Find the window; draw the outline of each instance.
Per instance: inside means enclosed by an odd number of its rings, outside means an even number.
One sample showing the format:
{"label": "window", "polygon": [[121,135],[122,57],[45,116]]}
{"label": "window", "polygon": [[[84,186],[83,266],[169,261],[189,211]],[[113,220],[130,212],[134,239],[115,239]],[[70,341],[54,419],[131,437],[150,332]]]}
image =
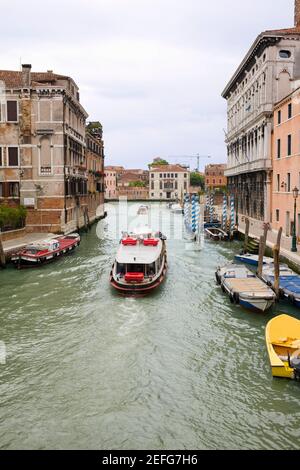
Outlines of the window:
{"label": "window", "polygon": [[4,197],[3,184],[4,183],[0,183],[0,198]]}
{"label": "window", "polygon": [[17,122],[18,120],[18,108],[17,101],[7,101],[7,121],[10,122]]}
{"label": "window", "polygon": [[19,183],[17,182],[10,182],[9,185],[9,197],[18,198],[19,198]]}
{"label": "window", "polygon": [[154,182],[152,180],[151,185],[151,189],[154,190]]}
{"label": "window", "polygon": [[277,158],[281,158],[281,141],[279,138],[277,141]]}
{"label": "window", "polygon": [[280,213],[279,209],[276,209],[276,222],[279,222],[280,217]]}
{"label": "window", "polygon": [[152,178],[154,178],[154,174],[152,172],[151,177]]}
{"label": "window", "polygon": [[178,174],[176,172],[175,174],[175,178],[178,178]]}
{"label": "window", "polygon": [[18,151],[18,147],[8,147],[8,166],[18,166],[19,164],[19,158]]}
{"label": "window", "polygon": [[290,135],[288,135],[288,145],[287,143],[288,148],[287,152],[288,156],[291,156],[292,152],[292,136]]}
{"label": "window", "polygon": [[288,119],[291,119],[292,117],[292,106],[291,102],[288,106]]}
{"label": "window", "polygon": [[280,58],[290,58],[291,56],[291,52],[287,50],[280,50],[279,54]]}
{"label": "window", "polygon": [[289,172],[287,175],[287,192],[290,192],[291,190],[291,176]]}
{"label": "window", "polygon": [[277,191],[280,192],[280,174],[277,174]]}
{"label": "window", "polygon": [[0,147],[0,167],[3,166],[3,162],[4,164],[3,159],[3,149],[4,148]]}
{"label": "window", "polygon": [[160,174],[160,178],[164,177],[162,176],[164,175]]}
{"label": "window", "polygon": [[220,184],[222,184],[222,180],[220,178],[219,183]]}
{"label": "window", "polygon": [[279,110],[278,113],[278,125],[281,124],[281,110]]}

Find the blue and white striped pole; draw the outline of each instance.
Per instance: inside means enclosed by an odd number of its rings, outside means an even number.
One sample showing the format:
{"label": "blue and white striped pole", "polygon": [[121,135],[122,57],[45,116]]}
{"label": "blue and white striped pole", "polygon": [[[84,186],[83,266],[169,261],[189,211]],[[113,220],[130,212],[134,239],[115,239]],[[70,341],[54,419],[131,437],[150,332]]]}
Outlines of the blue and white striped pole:
{"label": "blue and white striped pole", "polygon": [[194,194],[192,197],[192,203],[191,220],[191,227],[193,232],[196,232],[196,197]]}
{"label": "blue and white striped pole", "polygon": [[211,194],[210,199],[210,222],[213,223],[214,209],[214,198],[213,194]]}
{"label": "blue and white striped pole", "polygon": [[189,229],[190,223],[190,198],[188,194],[186,194],[184,204],[184,221],[186,229]]}
{"label": "blue and white striped pole", "polygon": [[223,199],[223,205],[222,222],[222,227],[224,231],[226,231],[227,225],[227,198],[226,194],[224,194]]}
{"label": "blue and white striped pole", "polygon": [[231,224],[230,229],[231,235],[233,235],[235,224],[234,207],[235,207],[234,200],[234,195],[232,194],[230,198],[230,214]]}

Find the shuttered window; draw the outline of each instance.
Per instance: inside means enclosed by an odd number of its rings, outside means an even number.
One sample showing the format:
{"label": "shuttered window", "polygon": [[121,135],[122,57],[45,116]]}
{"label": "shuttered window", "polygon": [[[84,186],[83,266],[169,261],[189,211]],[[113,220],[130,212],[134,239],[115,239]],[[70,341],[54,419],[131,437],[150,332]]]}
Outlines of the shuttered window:
{"label": "shuttered window", "polygon": [[17,101],[7,101],[7,121],[10,122],[17,122],[18,120],[18,110]]}
{"label": "shuttered window", "polygon": [[18,166],[19,164],[18,151],[18,147],[8,147],[8,166]]}

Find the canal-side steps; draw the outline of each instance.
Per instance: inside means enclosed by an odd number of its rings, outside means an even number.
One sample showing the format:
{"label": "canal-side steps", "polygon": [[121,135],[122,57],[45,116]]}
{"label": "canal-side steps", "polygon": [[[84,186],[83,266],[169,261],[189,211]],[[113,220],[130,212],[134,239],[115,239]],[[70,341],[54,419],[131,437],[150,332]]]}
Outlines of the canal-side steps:
{"label": "canal-side steps", "polygon": [[231,263],[231,264],[218,268],[215,274],[217,283],[221,286],[222,291],[228,295],[231,302],[252,310],[263,312],[267,311],[274,305],[276,298],[275,292],[245,266]]}

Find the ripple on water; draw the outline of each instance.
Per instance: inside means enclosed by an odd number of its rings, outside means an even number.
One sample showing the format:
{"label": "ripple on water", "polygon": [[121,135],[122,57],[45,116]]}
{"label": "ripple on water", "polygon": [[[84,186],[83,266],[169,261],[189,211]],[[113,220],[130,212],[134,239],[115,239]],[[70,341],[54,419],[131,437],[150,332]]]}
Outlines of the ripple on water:
{"label": "ripple on water", "polygon": [[[300,414],[299,385],[293,382],[272,380],[264,340],[265,324],[280,308],[264,316],[249,313],[233,305],[216,284],[214,276],[215,267],[233,258],[233,252],[239,252],[239,244],[222,244],[206,243],[202,251],[193,253],[187,250],[184,241],[168,240],[169,271],[166,281],[153,295],[143,298],[124,298],[111,291],[108,280],[109,272],[118,244],[110,231],[112,226],[108,217],[104,240],[99,241],[95,229],[82,237],[82,243],[74,254],[42,269],[19,271],[8,269],[0,274],[0,340],[5,341],[7,349],[7,364],[0,369],[0,448],[104,448],[116,449],[207,448],[267,449],[298,448]],[[284,307],[290,314],[299,315],[292,307]]]}

